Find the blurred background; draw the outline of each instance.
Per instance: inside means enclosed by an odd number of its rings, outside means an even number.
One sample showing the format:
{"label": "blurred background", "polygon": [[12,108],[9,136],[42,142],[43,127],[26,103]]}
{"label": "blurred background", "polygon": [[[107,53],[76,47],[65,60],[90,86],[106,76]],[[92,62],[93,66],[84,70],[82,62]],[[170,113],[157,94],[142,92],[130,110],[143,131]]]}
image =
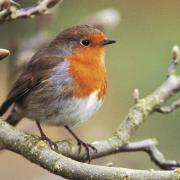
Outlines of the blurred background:
{"label": "blurred background", "polygon": [[[168,68],[171,58],[171,50],[173,45],[180,45],[180,14],[179,10],[180,4],[179,0],[166,1],[162,0],[157,1],[153,0],[148,1],[140,0],[131,1],[129,0],[101,0],[97,1],[81,0],[73,0],[69,1],[65,1],[53,11],[51,16],[38,17],[34,19],[19,20],[9,23],[5,23],[0,26],[0,48],[16,48],[23,43],[28,44],[27,39],[35,35],[41,30],[49,31],[50,40],[62,30],[73,25],[83,22],[86,17],[90,16],[99,11],[108,8],[114,8],[121,14],[121,22],[114,28],[108,29],[106,32],[111,39],[117,40],[117,44],[108,47],[107,52],[106,62],[108,73],[108,82],[109,80],[108,93],[104,105],[92,120],[75,129],[75,132],[83,139],[88,142],[105,139],[111,136],[127,113],[129,108],[133,105],[133,100],[132,95],[135,88],[139,89],[141,97],[145,96],[154,90],[165,80]],[[158,148],[162,151],[167,159],[180,159],[179,150],[180,152],[180,110],[168,115],[154,114],[140,127],[131,140],[134,141],[149,138],[157,138],[159,142]],[[3,151],[0,155],[0,173],[2,179],[11,180],[26,180],[53,179],[60,179],[60,178],[27,161],[22,157],[11,152]],[[146,154],[138,152],[139,153],[125,153],[113,155],[92,161],[95,164],[105,164],[111,162],[116,166],[141,169],[157,169],[157,167],[151,162]],[[0,80],[1,84],[0,93],[0,102],[2,103],[6,96],[10,87],[9,76],[10,69],[9,67],[10,61],[7,59],[0,63]],[[54,140],[61,140],[71,138],[69,134],[64,128],[44,127],[45,133]],[[37,2],[30,0],[19,0],[18,2],[24,6]],[[26,123],[30,122],[24,119],[19,126],[20,128]],[[10,59],[15,57],[12,50]],[[36,130],[31,133],[39,134]]]}

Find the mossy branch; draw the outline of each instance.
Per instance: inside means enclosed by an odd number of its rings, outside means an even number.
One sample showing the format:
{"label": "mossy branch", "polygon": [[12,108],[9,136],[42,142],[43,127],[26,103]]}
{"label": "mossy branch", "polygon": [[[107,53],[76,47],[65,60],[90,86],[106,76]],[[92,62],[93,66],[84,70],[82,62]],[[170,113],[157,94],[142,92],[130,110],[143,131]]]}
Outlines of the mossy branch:
{"label": "mossy branch", "polygon": [[122,144],[127,144],[130,138],[133,134],[147,118],[152,113],[156,112],[156,108],[160,106],[172,96],[173,94],[178,92],[180,88],[180,76],[170,75],[166,80],[160,87],[151,94],[144,98],[138,100],[138,102],[131,108],[130,109],[127,115],[123,121],[118,128],[113,138],[118,139],[119,139],[119,144],[124,145]]}
{"label": "mossy branch", "polygon": [[71,159],[55,152],[51,150],[47,144],[43,141],[42,141],[37,137],[32,135],[28,135],[20,131],[4,122],[0,119],[0,145],[7,149],[8,149],[21,155],[32,162],[39,165],[44,168],[55,174],[65,177],[69,179],[97,179],[95,180],[102,179],[130,179],[134,180],[145,179],[156,179],[161,180],[178,179],[180,175],[179,170],[173,171],[162,171],[140,170],[129,169],[118,167],[110,167],[94,165],[87,164],[78,162]]}

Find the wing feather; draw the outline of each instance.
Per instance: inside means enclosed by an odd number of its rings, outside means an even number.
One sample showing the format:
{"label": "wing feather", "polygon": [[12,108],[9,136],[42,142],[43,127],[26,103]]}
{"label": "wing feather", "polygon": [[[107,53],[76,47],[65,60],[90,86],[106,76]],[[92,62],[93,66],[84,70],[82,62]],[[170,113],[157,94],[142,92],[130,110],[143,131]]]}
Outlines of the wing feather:
{"label": "wing feather", "polygon": [[[43,51],[38,52],[31,60],[26,69],[20,76],[16,82],[15,83],[7,98],[0,108],[0,116],[1,116],[9,109],[12,104],[17,102],[19,101],[23,101],[24,96],[25,97],[35,88],[43,81],[47,79],[51,74],[54,67],[64,61],[64,59],[56,55],[50,54],[52,53],[50,50],[49,54],[50,53],[47,57],[47,49],[46,51],[46,56],[43,55]],[[38,55],[39,53],[39,57]]]}

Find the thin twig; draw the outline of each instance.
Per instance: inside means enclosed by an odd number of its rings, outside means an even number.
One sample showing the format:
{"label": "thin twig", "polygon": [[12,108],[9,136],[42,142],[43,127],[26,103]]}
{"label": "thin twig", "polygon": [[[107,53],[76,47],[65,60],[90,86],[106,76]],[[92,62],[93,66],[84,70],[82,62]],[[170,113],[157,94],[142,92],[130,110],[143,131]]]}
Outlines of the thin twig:
{"label": "thin twig", "polygon": [[176,66],[178,65],[180,58],[180,51],[178,46],[174,46],[172,49],[172,60],[168,70],[168,76],[175,74],[176,70]]}
{"label": "thin twig", "polygon": [[174,111],[179,108],[180,108],[180,100],[178,100],[174,101],[171,105],[167,106],[164,106],[156,108],[156,111],[160,113],[166,113],[164,114],[170,113]]}
{"label": "thin twig", "polygon": [[40,4],[35,5],[25,8],[17,9],[17,7],[13,6],[8,7],[8,9],[3,9],[3,11],[0,11],[0,23],[3,23],[7,21],[12,21],[17,19],[26,18],[31,18],[38,15],[42,15],[47,13],[50,9],[54,7],[59,3],[59,4],[62,3],[63,0],[43,0],[38,3]]}
{"label": "thin twig", "polygon": [[133,99],[135,104],[139,102],[138,101],[140,98],[139,89],[135,88],[137,89],[134,89],[133,94]]}
{"label": "thin twig", "polygon": [[144,151],[149,154],[149,155],[151,159],[156,165],[162,169],[167,170],[172,170],[180,167],[180,162],[173,160],[166,160],[163,155],[158,149],[156,146],[157,145],[157,141],[152,139],[146,139],[148,140],[144,140],[136,142],[131,143],[127,145],[123,146],[119,148],[119,152],[131,152],[140,151]]}
{"label": "thin twig", "polygon": [[138,100],[138,103],[133,106],[129,111],[127,115],[121,123],[118,128],[113,138],[116,144],[118,138],[119,146],[121,146],[124,144],[127,144],[134,133],[141,125],[146,120],[148,116],[154,113],[156,108],[160,106],[166,101],[173,95],[179,91],[180,87],[180,76],[171,75],[159,88],[149,95],[144,98]]}

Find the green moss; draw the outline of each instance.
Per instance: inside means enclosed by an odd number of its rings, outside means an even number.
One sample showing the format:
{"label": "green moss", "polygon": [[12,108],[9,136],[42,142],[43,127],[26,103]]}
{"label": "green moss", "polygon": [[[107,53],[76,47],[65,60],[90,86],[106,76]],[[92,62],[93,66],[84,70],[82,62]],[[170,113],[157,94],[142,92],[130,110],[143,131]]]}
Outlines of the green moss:
{"label": "green moss", "polygon": [[38,143],[40,148],[43,148],[47,145],[45,141],[41,140],[40,139],[39,143]]}
{"label": "green moss", "polygon": [[114,180],[119,180],[120,178],[119,174],[122,174],[121,177],[122,180],[129,180],[130,179],[126,172],[125,172],[123,168],[119,167],[118,170],[119,171],[115,171],[117,172],[110,177],[109,178],[109,179]]}
{"label": "green moss", "polygon": [[172,180],[180,180],[180,168],[178,168],[174,170],[174,178],[173,176]]}

